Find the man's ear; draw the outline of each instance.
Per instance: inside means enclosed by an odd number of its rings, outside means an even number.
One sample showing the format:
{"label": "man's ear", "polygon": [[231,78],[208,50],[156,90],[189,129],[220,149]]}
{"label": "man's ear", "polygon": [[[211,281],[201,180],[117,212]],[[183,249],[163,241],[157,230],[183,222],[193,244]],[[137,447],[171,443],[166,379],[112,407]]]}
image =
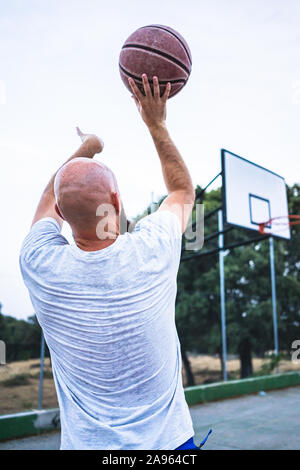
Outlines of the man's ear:
{"label": "man's ear", "polygon": [[55,204],[55,210],[58,215],[59,216],[64,220],[65,220],[58,207],[56,203]]}
{"label": "man's ear", "polygon": [[119,194],[117,192],[113,192],[111,195],[113,207],[114,205],[116,212],[117,216],[118,215],[120,214],[121,208],[121,204]]}

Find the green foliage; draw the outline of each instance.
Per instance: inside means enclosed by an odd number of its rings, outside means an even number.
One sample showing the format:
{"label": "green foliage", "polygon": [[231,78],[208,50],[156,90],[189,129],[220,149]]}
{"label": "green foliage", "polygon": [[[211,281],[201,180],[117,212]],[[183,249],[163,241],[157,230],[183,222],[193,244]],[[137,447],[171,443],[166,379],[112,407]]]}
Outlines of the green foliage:
{"label": "green foliage", "polygon": [[[43,375],[44,379],[52,379],[53,377],[53,375],[52,370],[46,369],[44,369]],[[38,372],[36,373],[31,375],[32,378],[39,379],[40,377],[40,372]]]}
{"label": "green foliage", "polygon": [[[9,362],[20,360],[26,360],[32,358],[37,358],[40,356],[41,330],[35,315],[30,317],[26,320],[19,320],[13,317],[6,315],[0,314],[0,339],[4,341],[6,345],[6,360]],[[50,355],[46,347],[46,356]]]}
{"label": "green foliage", "polygon": [[[251,355],[255,354],[263,358],[264,352],[274,348],[269,255],[269,239],[237,248],[228,252],[224,258],[225,270],[227,347],[229,353],[239,354],[242,365],[248,363],[243,376],[251,373]],[[201,353],[217,354],[221,355],[221,333],[218,253],[204,257],[194,258],[181,263],[178,276],[178,290],[176,310],[176,321],[179,335],[185,350]],[[292,239],[288,241],[278,239],[274,240],[276,273],[279,342],[280,350],[289,350],[294,339],[300,338],[300,261],[299,257],[300,235],[300,227],[295,225],[292,229]],[[224,239],[225,246],[241,240],[245,240],[258,235],[254,232],[236,228],[225,234]],[[289,210],[290,214],[300,214],[300,186],[296,184],[288,188]],[[221,190],[217,189],[205,194],[203,202],[206,214],[221,205]],[[217,231],[217,213],[205,221],[205,236]],[[217,237],[202,247],[202,252],[217,248]],[[265,370],[273,370],[275,366],[272,362]],[[197,187],[196,193],[200,194],[201,188]],[[191,253],[183,251],[183,256]]]}
{"label": "green foliage", "polygon": [[271,354],[270,356],[261,367],[259,371],[253,373],[253,376],[262,376],[271,374],[279,364],[281,359],[282,359],[282,355],[280,353],[277,357],[275,354]]}
{"label": "green foliage", "polygon": [[1,382],[1,385],[5,387],[15,387],[19,386],[28,385],[30,382],[30,375],[28,374],[17,374]]}

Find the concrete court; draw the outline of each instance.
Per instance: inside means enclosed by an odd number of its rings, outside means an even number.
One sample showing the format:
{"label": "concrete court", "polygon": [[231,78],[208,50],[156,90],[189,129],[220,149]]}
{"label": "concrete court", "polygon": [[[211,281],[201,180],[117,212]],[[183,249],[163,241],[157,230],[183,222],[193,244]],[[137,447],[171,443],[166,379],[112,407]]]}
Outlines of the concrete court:
{"label": "concrete court", "polygon": [[[264,394],[256,394],[194,406],[190,408],[195,430],[195,441],[197,446],[211,427],[213,431],[203,449],[208,450],[300,450],[300,386],[284,389],[268,392]],[[54,450],[59,448],[60,432],[52,432],[46,434],[4,442],[0,442],[0,450],[10,449],[15,450]]]}

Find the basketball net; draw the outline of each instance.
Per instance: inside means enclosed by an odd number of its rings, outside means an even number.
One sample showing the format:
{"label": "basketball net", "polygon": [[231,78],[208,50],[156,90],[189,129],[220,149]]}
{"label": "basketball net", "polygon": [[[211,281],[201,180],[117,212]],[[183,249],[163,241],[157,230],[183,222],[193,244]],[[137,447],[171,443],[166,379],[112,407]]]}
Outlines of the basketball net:
{"label": "basketball net", "polygon": [[264,230],[267,228],[271,228],[276,232],[280,231],[284,231],[287,227],[295,225],[300,224],[300,215],[291,215],[287,216],[281,216],[272,218],[265,222],[261,223],[259,223],[259,233],[264,234],[269,233]]}

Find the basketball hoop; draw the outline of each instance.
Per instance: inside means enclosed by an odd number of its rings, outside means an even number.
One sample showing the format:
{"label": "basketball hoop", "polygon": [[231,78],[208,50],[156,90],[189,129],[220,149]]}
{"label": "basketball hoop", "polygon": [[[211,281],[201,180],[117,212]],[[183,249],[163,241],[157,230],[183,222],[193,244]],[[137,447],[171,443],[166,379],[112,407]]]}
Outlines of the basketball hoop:
{"label": "basketball hoop", "polygon": [[281,216],[272,218],[265,222],[257,224],[259,225],[259,232],[262,234],[266,234],[265,229],[268,228],[272,228],[276,232],[280,231],[284,231],[287,227],[295,225],[300,224],[300,215],[290,215],[286,216]]}

